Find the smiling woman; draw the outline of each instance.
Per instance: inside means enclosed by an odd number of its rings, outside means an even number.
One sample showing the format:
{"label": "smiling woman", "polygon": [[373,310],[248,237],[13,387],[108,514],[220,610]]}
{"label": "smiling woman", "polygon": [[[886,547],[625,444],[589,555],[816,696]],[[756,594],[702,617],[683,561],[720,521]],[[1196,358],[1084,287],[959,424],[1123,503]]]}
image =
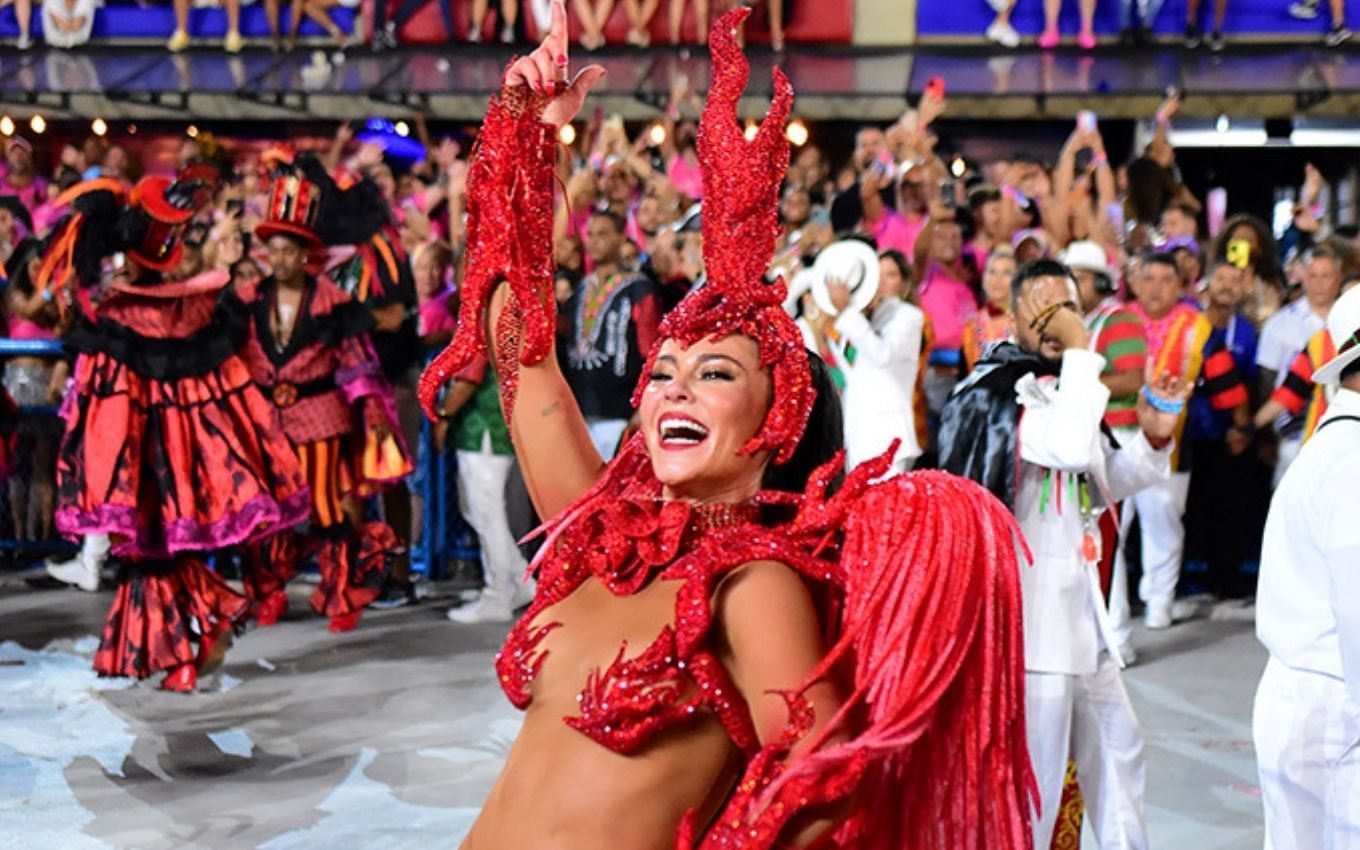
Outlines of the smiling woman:
{"label": "smiling woman", "polygon": [[891,464],[891,452],[862,466],[832,495],[843,465],[838,407],[826,371],[783,308],[785,286],[764,278],[775,244],[778,192],[790,155],[783,131],[793,94],[779,71],[770,115],[750,141],[735,118],[748,68],[734,40],[747,9],[723,17],[713,31],[714,75],[697,148],[704,185],[704,262],[708,280],[664,318],[635,394],[641,428],[605,466],[556,361],[553,343],[551,236],[554,146],[557,127],[574,117],[601,70],[589,67],[568,84],[566,12],[555,2],[553,30],[539,50],[512,65],[483,127],[469,183],[468,262],[458,334],[421,380],[427,410],[443,383],[480,350],[494,354],[507,421],[531,496],[549,525],[534,568],[538,591],[497,658],[497,678],[526,721],[464,846],[469,850],[721,847],[939,848],[1024,846],[1034,789],[1023,736],[1018,590],[1013,523],[981,488],[934,472],[872,484]]}

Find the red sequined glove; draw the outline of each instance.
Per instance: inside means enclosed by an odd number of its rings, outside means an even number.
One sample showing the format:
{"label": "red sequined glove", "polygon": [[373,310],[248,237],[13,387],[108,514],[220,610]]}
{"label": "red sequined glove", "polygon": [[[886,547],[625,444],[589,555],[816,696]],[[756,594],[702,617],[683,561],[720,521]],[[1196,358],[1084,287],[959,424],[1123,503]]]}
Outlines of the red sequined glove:
{"label": "red sequined glove", "polygon": [[[487,309],[496,286],[504,280],[512,292],[497,334],[498,367],[514,369],[517,361],[529,365],[543,361],[554,342],[555,320],[552,243],[555,128],[540,119],[553,95],[518,86],[505,88],[491,101],[469,172],[467,196],[467,273],[460,289],[460,312],[456,337],[423,373],[418,393],[427,415],[434,419],[434,402],[441,387],[479,354],[487,354]],[[513,397],[504,400],[509,419]],[[502,386],[507,386],[507,375],[502,371]]]}

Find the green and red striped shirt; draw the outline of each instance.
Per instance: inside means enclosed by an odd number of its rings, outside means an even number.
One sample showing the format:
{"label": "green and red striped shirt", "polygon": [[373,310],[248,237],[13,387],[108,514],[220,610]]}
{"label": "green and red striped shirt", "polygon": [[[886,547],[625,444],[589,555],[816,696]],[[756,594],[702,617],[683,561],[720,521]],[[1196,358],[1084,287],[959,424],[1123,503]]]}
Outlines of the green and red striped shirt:
{"label": "green and red striped shirt", "polygon": [[[1148,353],[1147,344],[1142,322],[1137,315],[1111,297],[1104,302],[1087,317],[1087,326],[1093,350],[1105,358],[1106,364],[1102,374],[1112,374],[1130,369],[1144,369]],[[1137,392],[1126,396],[1110,397],[1104,421],[1112,429],[1137,427],[1138,423],[1136,408]]]}

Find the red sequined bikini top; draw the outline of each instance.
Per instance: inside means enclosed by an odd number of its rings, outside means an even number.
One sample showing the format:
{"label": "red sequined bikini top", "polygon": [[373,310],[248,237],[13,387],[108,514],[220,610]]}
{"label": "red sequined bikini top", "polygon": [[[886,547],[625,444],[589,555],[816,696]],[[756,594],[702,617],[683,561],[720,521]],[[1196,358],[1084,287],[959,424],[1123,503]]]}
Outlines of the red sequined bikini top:
{"label": "red sequined bikini top", "polygon": [[538,625],[539,615],[566,598],[592,577],[618,596],[633,595],[655,579],[683,582],[675,603],[675,618],[640,655],[625,659],[626,644],[607,668],[593,671],[578,698],[579,715],[563,718],[568,725],[611,750],[624,754],[635,752],[658,733],[693,720],[707,707],[718,718],[735,744],[750,755],[761,747],[748,706],[710,648],[711,600],[720,579],[738,566],[757,560],[804,561],[770,529],[757,524],[761,509],[757,504],[692,506],[683,502],[661,502],[657,494],[639,493],[616,498],[593,498],[549,540],[538,562],[538,590],[533,604],[513,628],[495,662],[501,683],[512,704],[524,710],[532,700],[530,689],[548,654],[539,644],[563,623],[552,621]]}

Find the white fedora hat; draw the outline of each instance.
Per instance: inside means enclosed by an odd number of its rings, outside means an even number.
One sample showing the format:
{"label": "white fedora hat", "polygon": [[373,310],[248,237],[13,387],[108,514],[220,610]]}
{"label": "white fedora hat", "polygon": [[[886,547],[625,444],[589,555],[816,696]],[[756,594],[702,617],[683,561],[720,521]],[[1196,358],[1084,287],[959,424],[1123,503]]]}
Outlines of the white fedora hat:
{"label": "white fedora hat", "polygon": [[1112,279],[1118,278],[1117,272],[1110,264],[1105,249],[1091,239],[1071,242],[1066,250],[1059,255],[1059,260],[1071,270],[1083,270],[1102,274]]}
{"label": "white fedora hat", "polygon": [[854,239],[848,239],[831,244],[819,253],[814,264],[811,290],[816,303],[823,312],[835,316],[838,312],[832,304],[827,287],[827,279],[836,279],[845,283],[851,290],[851,302],[848,309],[860,311],[867,307],[877,293],[880,274],[879,260],[876,251],[864,242]]}
{"label": "white fedora hat", "polygon": [[1352,287],[1339,297],[1328,314],[1327,327],[1337,354],[1313,373],[1314,383],[1325,384],[1337,382],[1342,371],[1360,356],[1360,287]]}

